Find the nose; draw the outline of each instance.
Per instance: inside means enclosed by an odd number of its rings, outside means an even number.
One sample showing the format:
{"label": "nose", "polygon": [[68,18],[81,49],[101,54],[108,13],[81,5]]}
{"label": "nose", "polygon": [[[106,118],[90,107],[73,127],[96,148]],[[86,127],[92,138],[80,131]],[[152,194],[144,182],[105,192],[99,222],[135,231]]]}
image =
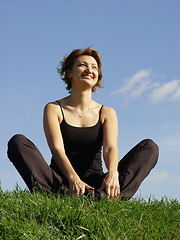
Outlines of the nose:
{"label": "nose", "polygon": [[86,69],[86,70],[88,73],[92,73],[92,67],[88,65]]}

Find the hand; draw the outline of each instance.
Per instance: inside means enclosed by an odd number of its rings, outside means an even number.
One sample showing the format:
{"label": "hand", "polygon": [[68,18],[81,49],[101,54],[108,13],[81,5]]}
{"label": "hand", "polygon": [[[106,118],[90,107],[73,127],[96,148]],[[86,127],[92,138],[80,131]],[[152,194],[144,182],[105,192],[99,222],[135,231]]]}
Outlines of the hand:
{"label": "hand", "polygon": [[107,193],[108,198],[113,198],[111,199],[115,198],[117,199],[119,197],[120,193],[119,176],[119,175],[118,171],[114,171],[116,172],[108,172],[105,177],[101,186],[99,190],[106,190],[106,195]]}
{"label": "hand", "polygon": [[85,193],[85,189],[93,190],[94,188],[90,186],[84,182],[78,177],[75,178],[70,180],[69,181],[69,190],[71,194],[83,194]]}

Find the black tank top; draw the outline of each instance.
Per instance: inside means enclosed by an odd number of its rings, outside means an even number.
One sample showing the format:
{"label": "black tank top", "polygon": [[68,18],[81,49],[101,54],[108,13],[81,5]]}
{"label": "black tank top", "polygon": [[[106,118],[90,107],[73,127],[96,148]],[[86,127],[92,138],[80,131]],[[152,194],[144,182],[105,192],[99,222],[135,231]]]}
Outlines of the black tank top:
{"label": "black tank top", "polygon": [[[103,137],[103,127],[100,121],[101,112],[103,105],[101,107],[99,113],[99,117],[98,121],[94,126],[88,127],[77,127],[69,125],[65,120],[63,110],[59,101],[57,101],[60,106],[62,112],[63,118],[62,123],[61,121],[60,127],[64,143],[65,152],[73,167],[77,173],[82,179],[88,177],[92,174],[99,175],[103,175],[101,153]],[[62,174],[57,168],[55,163],[52,158],[51,165],[52,169],[54,169],[58,174],[62,176]]]}

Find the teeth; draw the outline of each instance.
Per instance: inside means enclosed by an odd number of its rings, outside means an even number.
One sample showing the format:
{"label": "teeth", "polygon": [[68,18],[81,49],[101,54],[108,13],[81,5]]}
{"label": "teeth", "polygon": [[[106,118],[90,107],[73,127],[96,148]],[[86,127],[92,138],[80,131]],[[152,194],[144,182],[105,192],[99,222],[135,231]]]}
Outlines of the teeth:
{"label": "teeth", "polygon": [[92,79],[92,77],[90,76],[82,76],[90,79]]}

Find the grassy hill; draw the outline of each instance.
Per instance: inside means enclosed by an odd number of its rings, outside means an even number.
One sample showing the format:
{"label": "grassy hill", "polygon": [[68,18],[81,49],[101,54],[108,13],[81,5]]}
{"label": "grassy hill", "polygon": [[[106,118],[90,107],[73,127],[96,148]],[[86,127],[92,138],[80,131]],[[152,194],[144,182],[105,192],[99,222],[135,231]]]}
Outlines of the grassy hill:
{"label": "grassy hill", "polygon": [[168,200],[164,198],[160,200],[150,199],[146,201],[143,199],[133,199],[128,201],[118,200],[110,200],[106,199],[101,201],[94,201],[84,196],[57,196],[38,193],[30,194],[29,192],[16,189],[11,192],[4,192],[0,188],[0,239],[6,239],[10,240],[17,239],[19,240],[24,239],[35,240],[40,239],[44,240],[69,239],[105,239],[109,240],[114,239],[180,239],[180,203],[176,200]]}

